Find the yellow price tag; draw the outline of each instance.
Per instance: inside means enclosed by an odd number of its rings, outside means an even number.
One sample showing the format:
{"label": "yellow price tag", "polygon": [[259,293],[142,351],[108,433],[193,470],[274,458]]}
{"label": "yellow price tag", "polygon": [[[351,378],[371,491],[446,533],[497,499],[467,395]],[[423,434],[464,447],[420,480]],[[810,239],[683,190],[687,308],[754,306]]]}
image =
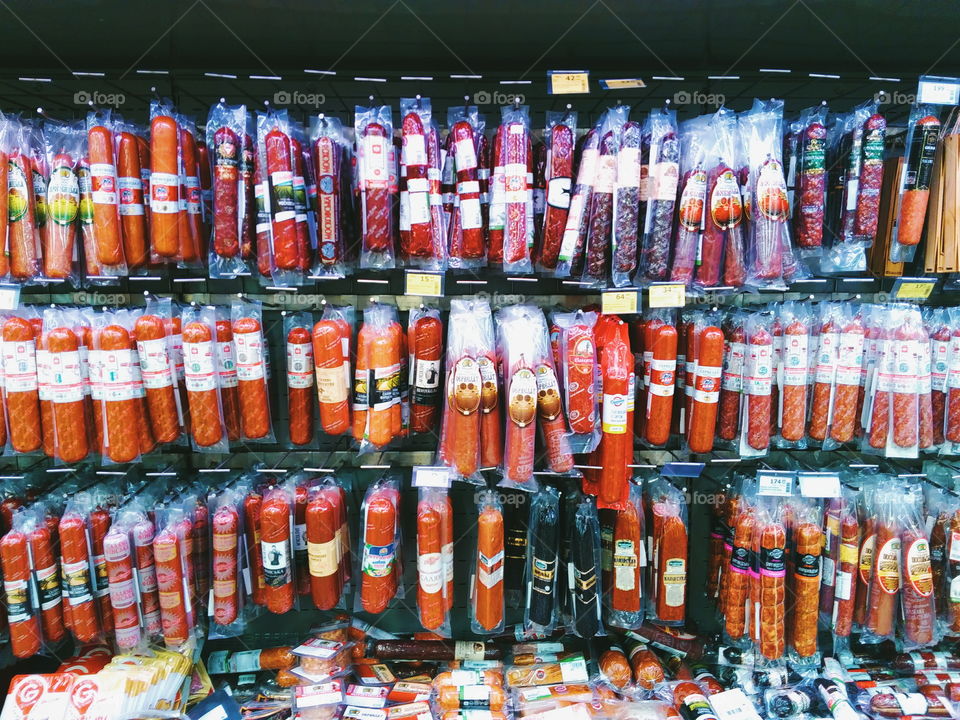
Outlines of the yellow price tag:
{"label": "yellow price tag", "polygon": [[624,290],[620,291],[606,291],[602,293],[602,298],[601,310],[603,314],[636,314],[639,309],[639,292],[636,290]]}
{"label": "yellow price tag", "polygon": [[639,78],[621,78],[619,79],[608,79],[600,80],[601,87],[606,90],[638,89],[646,87],[645,82]]}
{"label": "yellow price tag", "polygon": [[552,72],[548,73],[551,94],[559,95],[564,94],[587,94],[590,92],[589,85],[589,72]]}
{"label": "yellow price tag", "polygon": [[409,295],[433,297],[443,297],[443,275],[439,273],[407,271],[406,276],[405,295]]}
{"label": "yellow price tag", "polygon": [[935,282],[929,281],[907,281],[899,283],[896,294],[896,299],[918,299],[920,300],[929,298],[935,286]]}
{"label": "yellow price tag", "polygon": [[648,306],[651,308],[662,308],[683,307],[685,304],[685,285],[681,283],[670,283],[672,284],[650,285],[648,293]]}

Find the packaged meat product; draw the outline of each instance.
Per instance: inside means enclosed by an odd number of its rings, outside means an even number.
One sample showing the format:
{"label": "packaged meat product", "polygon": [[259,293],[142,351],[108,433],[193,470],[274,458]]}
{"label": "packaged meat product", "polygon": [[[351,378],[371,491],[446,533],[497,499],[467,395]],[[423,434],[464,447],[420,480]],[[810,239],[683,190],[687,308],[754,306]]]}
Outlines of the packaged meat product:
{"label": "packaged meat product", "polygon": [[646,210],[644,222],[642,246],[637,276],[637,284],[666,280],[668,274],[675,204],[677,200],[679,180],[680,144],[675,111],[665,108],[652,110],[647,123],[650,135],[648,172],[646,184]]}
{"label": "packaged meat product", "polygon": [[[577,112],[569,110],[562,112],[548,112],[546,137],[547,149],[546,172],[546,205],[540,250],[537,259],[537,270],[551,274],[557,270],[564,234],[571,205],[574,175],[574,157],[577,122]],[[624,247],[621,253],[624,266],[629,265],[628,248]]]}
{"label": "packaged meat product", "polygon": [[898,213],[891,235],[889,257],[892,262],[910,262],[913,258],[922,235],[930,193],[934,161],[940,139],[941,122],[938,118],[939,110],[938,106],[914,104],[909,115],[905,145],[904,166],[900,175]]}
{"label": "packaged meat product", "polygon": [[348,189],[342,185],[343,165],[349,162],[348,144],[344,137],[342,125],[339,119],[321,114],[310,121],[311,158],[317,190],[315,202],[317,244],[316,251],[316,262],[310,274],[322,277],[340,277],[344,276],[347,257],[346,240],[344,236],[345,221],[341,213],[346,197],[350,196]]}
{"label": "packaged meat product", "polygon": [[577,506],[569,531],[570,549],[568,563],[569,605],[573,632],[581,638],[591,638],[597,635],[601,628],[601,600],[599,578],[601,564],[600,555],[600,527],[596,509],[592,498],[584,497]]}
{"label": "packaged meat product", "polygon": [[557,618],[559,519],[559,493],[551,486],[538,491],[532,500],[527,551],[527,587],[525,607],[524,627],[528,632],[549,633],[555,625]]}
{"label": "packaged meat product", "polygon": [[472,573],[470,606],[471,610],[471,629],[480,634],[493,634],[502,631],[504,624],[504,566],[505,562],[504,547],[504,522],[502,506],[496,493],[485,492],[478,495],[477,506],[478,515],[476,561]]}
{"label": "packaged meat product", "polygon": [[249,271],[241,252],[241,243],[245,205],[247,201],[241,165],[247,112],[246,106],[217,103],[211,107],[206,124],[206,145],[212,152],[211,180],[212,184],[212,205],[211,240],[209,244],[208,265],[211,278],[231,278]]}
{"label": "packaged meat product", "polygon": [[399,488],[396,479],[384,478],[370,486],[365,496],[362,511],[363,524],[360,591],[357,595],[358,609],[375,614],[383,612],[402,588],[399,582],[401,573],[400,562]]}
{"label": "packaged meat product", "polygon": [[665,626],[678,626],[684,623],[686,616],[687,581],[688,567],[687,549],[688,545],[687,511],[682,492],[665,478],[661,477],[647,485],[645,501],[647,512],[646,530],[648,537],[649,560],[648,571],[646,617],[653,622]]}

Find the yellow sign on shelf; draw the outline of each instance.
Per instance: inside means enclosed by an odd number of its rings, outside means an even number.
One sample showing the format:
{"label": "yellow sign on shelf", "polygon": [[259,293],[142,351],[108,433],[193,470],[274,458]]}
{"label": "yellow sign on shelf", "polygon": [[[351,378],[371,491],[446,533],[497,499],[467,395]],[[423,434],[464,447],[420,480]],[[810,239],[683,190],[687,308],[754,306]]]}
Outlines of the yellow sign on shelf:
{"label": "yellow sign on shelf", "polygon": [[895,295],[896,299],[909,300],[923,300],[929,298],[936,284],[935,280],[910,280],[902,281],[897,284]]}
{"label": "yellow sign on shelf", "polygon": [[407,271],[405,278],[405,295],[410,295],[432,297],[443,297],[443,275],[439,273],[427,272]]}
{"label": "yellow sign on shelf", "polygon": [[603,314],[636,314],[639,310],[640,306],[639,299],[639,291],[635,290],[611,290],[602,292],[601,310]]}
{"label": "yellow sign on shelf", "polygon": [[685,285],[681,283],[670,283],[668,284],[662,284],[650,285],[648,293],[648,306],[651,308],[662,308],[683,307],[685,304]]}
{"label": "yellow sign on shelf", "polygon": [[567,94],[587,94],[590,92],[589,85],[589,73],[585,71],[572,71],[568,72],[558,71],[552,71],[548,73],[549,87],[550,94],[558,95]]}

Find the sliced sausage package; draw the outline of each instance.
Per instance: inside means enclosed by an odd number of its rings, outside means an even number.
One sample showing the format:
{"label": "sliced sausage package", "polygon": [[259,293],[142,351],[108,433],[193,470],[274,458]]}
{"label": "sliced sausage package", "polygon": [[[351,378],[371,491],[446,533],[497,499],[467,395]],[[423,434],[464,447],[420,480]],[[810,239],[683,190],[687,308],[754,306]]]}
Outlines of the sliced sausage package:
{"label": "sliced sausage package", "polygon": [[385,476],[372,483],[366,491],[361,512],[362,546],[359,550],[359,578],[360,589],[356,596],[355,610],[373,614],[380,614],[388,608],[395,597],[399,599],[403,598],[399,515],[400,511],[400,498],[399,479]]}
{"label": "sliced sausage package", "polygon": [[[31,143],[34,128],[21,121],[11,123],[8,156],[8,204],[7,249],[10,275],[15,282],[26,284],[34,282],[41,274],[41,253],[40,232],[37,226],[35,192]],[[112,133],[107,129],[101,128],[109,137],[109,150],[112,159]]]}
{"label": "sliced sausage package", "polygon": [[[354,437],[362,437],[368,404],[366,378],[367,367],[358,367],[356,376],[351,368],[351,358],[354,312],[353,306],[342,306],[325,305],[321,319],[313,325],[312,334],[313,356],[319,405],[319,424],[322,431],[329,435],[341,435],[353,429]],[[354,418],[358,423],[355,429],[351,422]]]}
{"label": "sliced sausage package", "polygon": [[502,633],[504,627],[505,608],[504,599],[505,581],[504,577],[505,561],[505,543],[503,507],[498,493],[491,491],[477,492],[477,543],[475,559],[471,569],[470,590],[470,612],[471,630],[477,634],[486,635]]}
{"label": "sliced sausage package", "polygon": [[940,141],[941,125],[938,106],[915,104],[911,107],[905,143],[904,165],[899,177],[897,215],[891,234],[889,258],[892,262],[912,262],[922,236],[929,199],[934,160]]}
{"label": "sliced sausage package", "polygon": [[363,323],[357,336],[355,389],[354,394],[354,438],[359,444],[361,453],[382,449],[405,434],[410,419],[404,417],[410,406],[404,407],[407,379],[405,372],[407,358],[405,349],[406,337],[397,319],[397,307],[373,303],[363,311]]}
{"label": "sliced sausage package", "polygon": [[408,367],[410,395],[410,430],[415,433],[432,433],[437,431],[440,417],[442,392],[441,386],[443,335],[443,326],[438,309],[420,307],[409,310],[407,337]]}
{"label": "sliced sausage package", "polygon": [[238,387],[241,439],[248,442],[274,442],[275,438],[271,421],[266,353],[261,302],[237,299],[232,302],[231,314]]}
{"label": "sliced sausage package", "polygon": [[[270,269],[266,274],[273,285],[288,287],[302,284],[304,276],[301,260],[301,246],[298,235],[292,148],[293,126],[285,110],[257,112],[257,128],[258,160],[261,169],[258,199],[258,211],[262,200],[264,216],[258,223],[258,265],[260,265],[261,281],[265,281],[264,270]],[[263,249],[259,244],[261,239],[266,241],[267,246]],[[267,224],[261,231],[260,224],[264,219]]]}
{"label": "sliced sausage package", "polygon": [[503,106],[501,110],[501,128],[503,137],[497,162],[503,167],[504,199],[504,219],[502,267],[505,274],[518,273],[524,274],[533,272],[532,254],[534,242],[534,223],[532,181],[533,164],[529,110],[527,106]]}
{"label": "sliced sausage package", "polygon": [[174,353],[172,331],[172,315],[174,311],[170,299],[147,296],[145,311],[136,318],[134,328],[141,373],[146,401],[147,414],[152,435],[158,443],[180,442],[186,426],[186,413],[181,392],[182,380],[178,375]]}
{"label": "sliced sausage package", "polygon": [[[592,287],[602,287],[610,282],[611,252],[613,241],[613,225],[618,183],[618,160],[622,131],[630,109],[624,105],[608,109],[603,115],[599,127],[600,134],[599,151],[593,189],[587,211],[589,215],[581,284]],[[638,144],[636,128],[632,126],[630,134]],[[623,227],[627,227],[627,219],[622,217]],[[639,169],[636,173],[638,183]]]}
{"label": "sliced sausage package", "polygon": [[[311,445],[316,439],[314,375],[315,376],[313,341],[312,337],[313,323],[311,314],[307,312],[283,312],[283,335],[285,339],[286,377],[286,394],[287,438],[291,446],[300,447]],[[346,378],[342,371],[339,376],[344,404],[346,401]]]}
{"label": "sliced sausage package", "polygon": [[360,264],[361,269],[392,269],[395,265],[392,195],[396,192],[396,187],[391,187],[391,178],[395,176],[394,160],[395,154],[392,143],[393,131],[392,110],[390,106],[381,106],[368,108],[357,106],[355,112],[356,167],[360,204],[361,247]]}
{"label": "sliced sausage package", "polygon": [[57,308],[47,308],[43,315],[43,338],[41,344],[45,349],[47,370],[45,380],[46,394],[49,401],[49,418],[52,422],[53,446],[53,455],[56,462],[68,464],[79,462],[97,449],[89,447],[88,417],[84,401],[83,377],[80,353],[81,342],[74,330],[69,314]]}
{"label": "sliced sausage package", "polygon": [[646,512],[647,554],[648,559],[646,585],[649,591],[646,595],[646,618],[661,625],[672,626],[681,625],[685,622],[688,566],[687,551],[688,546],[687,507],[683,491],[675,486],[665,477],[660,477],[646,484],[644,503]]}
{"label": "sliced sausage package", "polygon": [[[577,112],[568,109],[561,112],[548,112],[546,118],[545,142],[546,146],[545,182],[546,186],[544,219],[540,245],[536,260],[538,272],[549,275],[557,273],[567,220],[571,205],[574,177],[574,158],[576,146]],[[625,268],[629,265],[628,248],[623,248],[620,257]],[[634,251],[633,264],[636,260]]]}
{"label": "sliced sausage package", "polygon": [[788,529],[790,536],[789,544],[791,556],[788,561],[789,574],[787,611],[790,618],[787,641],[791,663],[794,667],[819,667],[821,659],[817,642],[822,571],[835,564],[826,562],[827,558],[821,556],[833,548],[827,545],[831,539],[825,536],[822,528],[823,512],[819,501],[801,497],[792,499]]}
{"label": "sliced sausage package", "polygon": [[677,223],[673,230],[672,259],[669,280],[688,286],[692,283],[704,236],[708,195],[708,163],[712,160],[706,155],[713,141],[713,135],[710,116],[703,115],[683,122],[680,126],[679,136],[681,149],[679,170]]}
{"label": "sliced sausage package", "polygon": [[343,277],[346,272],[346,253],[342,211],[344,203],[343,196],[350,196],[350,188],[342,186],[343,167],[347,158],[347,145],[340,120],[321,115],[311,119],[310,130],[312,172],[316,186],[315,210],[316,214],[316,261],[310,274],[322,277]]}
{"label": "sliced sausage package", "polygon": [[782,118],[783,102],[778,100],[764,101],[755,100],[752,108],[737,119],[749,174],[746,187],[749,200],[746,204],[750,223],[747,246],[747,285],[756,288],[784,288],[799,268],[792,248],[788,224],[789,208],[781,156]]}
{"label": "sliced sausage package", "polygon": [[416,520],[417,612],[420,623],[424,629],[448,638],[451,632],[449,611],[453,604],[453,544],[452,507],[446,488],[419,487]]}
{"label": "sliced sausage package", "polygon": [[205,131],[207,147],[211,153],[212,211],[211,232],[208,255],[210,277],[217,279],[230,279],[249,272],[242,253],[243,222],[248,212],[246,205],[248,201],[242,170],[243,141],[247,114],[245,105],[229,105],[221,102],[212,106],[208,114]]}
{"label": "sliced sausage package", "polygon": [[558,578],[559,514],[559,492],[551,486],[546,486],[537,491],[531,502],[527,547],[527,582],[524,621],[524,632],[529,633],[550,633],[557,623]]}
{"label": "sliced sausage package", "polygon": [[772,409],[773,351],[773,338],[767,327],[771,324],[772,316],[769,311],[749,314],[744,323],[745,347],[740,435],[740,456],[747,457],[764,455],[769,451],[771,432],[771,423],[774,417]]}
{"label": "sliced sausage package", "polygon": [[601,536],[605,545],[602,566],[605,621],[607,625],[625,629],[636,629],[643,622],[645,611],[644,606],[647,558],[646,539],[644,532],[645,513],[641,486],[631,483],[629,490],[629,500],[621,510],[605,510],[600,514],[604,525]]}
{"label": "sliced sausage package", "polygon": [[165,99],[151,101],[150,117],[150,241],[152,258],[161,263],[175,263],[181,254],[181,230],[185,231],[180,216],[181,185],[180,180],[180,130],[176,117],[176,112],[171,101]]}
{"label": "sliced sausage package", "polygon": [[190,415],[190,431],[194,449],[199,452],[229,452],[228,432],[224,413],[227,408],[221,397],[221,390],[226,389],[221,376],[218,346],[222,344],[232,347],[232,343],[219,340],[215,307],[209,307],[191,307],[184,310],[182,316],[182,341],[184,364],[184,381]]}
{"label": "sliced sausage package", "polygon": [[798,252],[802,258],[818,257],[822,253],[827,194],[827,107],[825,102],[820,105],[802,110],[797,124],[796,159],[791,168],[796,179],[793,200],[793,227]]}
{"label": "sliced sausage package", "polygon": [[78,170],[84,151],[84,135],[73,125],[49,125],[44,132],[46,159],[49,169],[45,191],[48,215],[42,240],[43,276],[56,282],[68,280],[76,283],[81,276],[79,263],[80,251],[77,241],[77,220],[80,209]]}
{"label": "sliced sausage package", "polygon": [[652,110],[648,119],[649,140],[649,155],[648,172],[645,185],[646,211],[643,226],[643,238],[638,270],[634,284],[643,285],[668,279],[675,206],[677,201],[680,176],[680,142],[675,110],[664,108]]}
{"label": "sliced sausage package", "polygon": [[499,465],[502,453],[500,398],[492,316],[489,303],[483,300],[457,298],[451,301],[446,348],[446,388],[437,461],[453,470],[457,477],[479,484],[482,480],[479,471],[486,452],[493,468]]}
{"label": "sliced sausage package", "polygon": [[[591,199],[598,169],[601,128],[597,126],[589,130],[577,145],[576,151],[578,156],[576,174],[558,256],[556,271],[556,277],[567,277],[580,274],[589,226]],[[493,228],[493,208],[491,204],[491,232]]]}
{"label": "sliced sausage package", "polygon": [[598,404],[598,372],[599,364],[594,332],[598,316],[596,312],[579,310],[572,313],[557,313],[553,315],[553,323],[559,330],[558,344],[559,350],[559,379],[563,394],[563,405],[567,411],[567,420],[570,430],[568,441],[571,451],[575,453],[586,453],[595,450],[601,437],[600,414]]}
{"label": "sliced sausage package", "polygon": [[926,525],[923,511],[924,503],[922,487],[916,484],[909,487],[898,507],[900,528],[902,586],[901,595],[901,621],[900,634],[904,650],[909,651],[932,646],[940,641],[942,634],[937,618],[937,611],[934,592],[934,575],[932,566],[930,534]]}

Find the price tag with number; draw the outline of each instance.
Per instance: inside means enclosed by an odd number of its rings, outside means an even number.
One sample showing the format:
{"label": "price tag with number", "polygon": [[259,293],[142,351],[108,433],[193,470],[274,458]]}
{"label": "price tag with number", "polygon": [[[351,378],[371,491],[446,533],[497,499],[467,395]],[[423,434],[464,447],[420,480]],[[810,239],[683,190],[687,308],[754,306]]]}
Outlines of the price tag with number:
{"label": "price tag with number", "polygon": [[574,70],[570,71],[548,71],[547,75],[548,83],[548,94],[558,95],[565,94],[587,94],[590,92],[589,87],[589,71],[583,70]]}
{"label": "price tag with number", "polygon": [[960,104],[960,78],[956,78],[936,76],[920,76],[917,95],[917,102],[941,105],[955,105]]}
{"label": "price tag with number", "polygon": [[898,278],[894,283],[891,294],[898,300],[924,300],[930,297],[936,285],[936,278]]}
{"label": "price tag with number", "polygon": [[639,290],[607,290],[602,293],[601,313],[606,314],[637,314],[640,310]]}
{"label": "price tag with number", "polygon": [[757,480],[757,494],[763,496],[769,496],[786,497],[791,496],[792,492],[793,473],[758,473]]}
{"label": "price tag with number", "polygon": [[0,284],[0,310],[13,310],[19,308],[20,289],[20,285],[8,284]]}
{"label": "price tag with number", "polygon": [[651,308],[662,308],[683,307],[685,303],[685,285],[681,283],[665,283],[663,284],[654,284],[649,287],[648,294],[648,306]]}
{"label": "price tag with number", "polygon": [[412,487],[426,487],[449,488],[451,484],[451,475],[449,467],[435,466],[416,466],[412,468]]}
{"label": "price tag with number", "polygon": [[839,476],[834,473],[825,473],[803,472],[798,474],[798,481],[801,495],[804,497],[817,498],[832,498],[839,497],[841,493],[841,488]]}
{"label": "price tag with number", "polygon": [[405,276],[405,295],[433,297],[442,297],[444,293],[443,291],[444,277],[443,273],[435,272],[407,270]]}
{"label": "price tag with number", "polygon": [[638,89],[646,86],[644,81],[640,78],[620,78],[616,79],[603,79],[599,80],[600,85],[603,90],[611,90]]}

